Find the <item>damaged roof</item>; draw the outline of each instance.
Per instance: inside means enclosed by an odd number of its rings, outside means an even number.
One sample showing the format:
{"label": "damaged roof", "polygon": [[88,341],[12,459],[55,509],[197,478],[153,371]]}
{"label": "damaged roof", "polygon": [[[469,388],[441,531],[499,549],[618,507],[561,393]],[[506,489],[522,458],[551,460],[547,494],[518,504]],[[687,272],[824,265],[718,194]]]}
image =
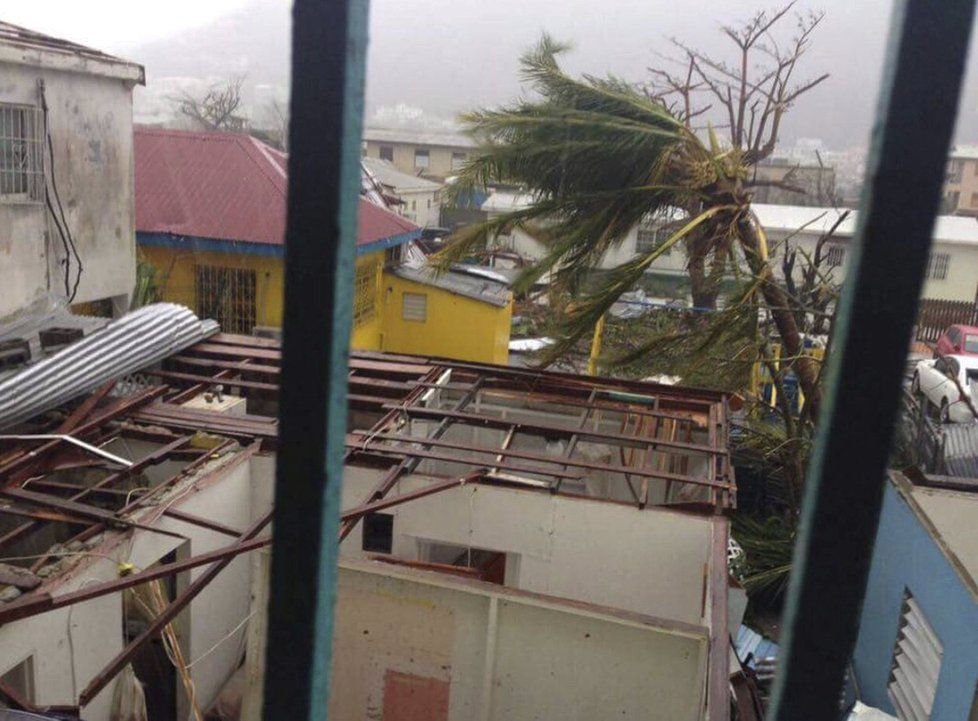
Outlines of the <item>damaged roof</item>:
{"label": "damaged roof", "polygon": [[53,69],[103,75],[114,77],[145,85],[145,73],[141,65],[68,40],[58,38],[6,22],[0,21],[0,61],[25,65],[47,67]]}

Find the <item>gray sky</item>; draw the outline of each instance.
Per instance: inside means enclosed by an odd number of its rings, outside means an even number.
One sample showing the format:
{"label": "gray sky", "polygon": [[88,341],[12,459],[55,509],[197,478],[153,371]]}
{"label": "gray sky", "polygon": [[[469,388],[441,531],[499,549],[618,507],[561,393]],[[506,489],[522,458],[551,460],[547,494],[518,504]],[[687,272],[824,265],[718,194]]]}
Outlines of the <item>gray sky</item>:
{"label": "gray sky", "polygon": [[[647,67],[658,62],[656,53],[666,51],[671,35],[720,56],[730,48],[719,31],[720,25],[748,17],[755,9],[772,6],[755,0],[491,0],[372,0],[368,68],[368,102],[372,108],[403,102],[445,116],[475,105],[493,105],[518,95],[517,56],[544,31],[575,44],[565,63],[572,71],[599,74],[613,72],[630,80],[645,81]],[[250,82],[273,85],[287,82],[289,0],[34,0],[4,7],[2,19],[124,55],[145,64],[149,79],[177,76],[215,77],[232,72],[246,72]],[[826,14],[798,78],[829,72],[831,79],[801,100],[790,116],[781,138],[789,143],[798,137],[822,137],[834,148],[865,144],[875,104],[891,0],[799,0],[799,11],[821,8]],[[970,96],[966,101],[962,139],[978,139],[978,103]],[[782,29],[788,38],[792,29],[786,23]]]}

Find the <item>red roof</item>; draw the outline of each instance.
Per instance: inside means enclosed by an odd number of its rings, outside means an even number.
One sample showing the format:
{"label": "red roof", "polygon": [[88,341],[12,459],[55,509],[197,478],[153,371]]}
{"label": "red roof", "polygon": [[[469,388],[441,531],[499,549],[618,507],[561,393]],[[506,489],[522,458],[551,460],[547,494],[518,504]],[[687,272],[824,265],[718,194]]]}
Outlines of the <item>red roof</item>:
{"label": "red roof", "polygon": [[[285,230],[287,181],[287,158],[285,154],[248,135],[216,132],[201,132],[137,128],[134,133],[136,230],[143,233],[159,233],[211,239],[277,245],[283,245]],[[357,246],[364,246],[415,231],[417,226],[392,212],[360,198]]]}

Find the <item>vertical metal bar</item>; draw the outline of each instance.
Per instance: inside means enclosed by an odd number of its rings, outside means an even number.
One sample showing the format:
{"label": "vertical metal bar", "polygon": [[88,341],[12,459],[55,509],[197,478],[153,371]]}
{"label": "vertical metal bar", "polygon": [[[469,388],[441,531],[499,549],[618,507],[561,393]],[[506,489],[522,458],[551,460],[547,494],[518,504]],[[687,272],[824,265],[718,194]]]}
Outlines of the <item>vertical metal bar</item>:
{"label": "vertical metal bar", "polygon": [[367,8],[367,0],[294,0],[293,11],[288,212],[285,259],[285,303],[273,549],[263,717],[270,720],[325,721],[328,709],[338,546],[337,537],[346,419],[347,371],[352,308],[351,297],[360,177],[359,163],[363,101]]}
{"label": "vertical metal bar", "polygon": [[963,77],[974,8],[974,0],[903,0],[894,7],[886,66],[850,268],[839,306],[834,347],[828,362],[828,386],[808,474],[787,609],[785,649],[775,687],[772,718],[784,721],[836,718],[846,665],[855,641],[881,503],[904,366],[931,241]]}

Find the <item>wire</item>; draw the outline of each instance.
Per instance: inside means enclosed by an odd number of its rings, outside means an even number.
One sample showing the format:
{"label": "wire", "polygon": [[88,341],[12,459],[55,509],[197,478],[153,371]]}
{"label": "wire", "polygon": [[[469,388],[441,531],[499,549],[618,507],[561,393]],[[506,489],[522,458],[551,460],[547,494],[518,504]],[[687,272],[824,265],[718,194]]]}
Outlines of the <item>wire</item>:
{"label": "wire", "polygon": [[[43,81],[39,81],[38,85],[43,115],[44,132],[50,161],[50,173],[51,185],[58,210],[57,214],[51,200],[51,195],[45,182],[45,202],[61,238],[65,253],[65,290],[68,302],[73,302],[77,294],[83,269],[83,265],[66,219],[56,180],[54,149],[49,127],[49,109],[47,104]],[[73,286],[70,281],[71,271],[71,258],[73,254],[77,267]]]}
{"label": "wire", "polygon": [[250,613],[230,631],[207,650],[191,662],[185,665],[188,670],[209,655],[238,632],[257,612],[256,610]]}

